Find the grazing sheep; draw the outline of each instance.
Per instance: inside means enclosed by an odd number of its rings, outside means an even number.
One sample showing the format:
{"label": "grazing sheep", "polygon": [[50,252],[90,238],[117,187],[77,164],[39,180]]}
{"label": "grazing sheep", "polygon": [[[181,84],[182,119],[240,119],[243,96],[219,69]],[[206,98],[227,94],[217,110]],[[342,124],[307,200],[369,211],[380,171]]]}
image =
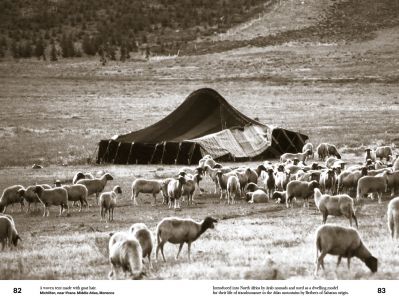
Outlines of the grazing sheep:
{"label": "grazing sheep", "polygon": [[183,193],[182,191],[183,201],[185,201],[183,197],[187,197],[187,206],[189,206],[193,204],[193,199],[194,193],[196,189],[195,186],[198,185],[199,187],[199,183],[202,179],[201,175],[197,173],[198,174],[196,174],[192,176],[187,175],[188,179],[187,177],[185,184],[183,186]]}
{"label": "grazing sheep", "polygon": [[315,188],[320,186],[319,185],[317,181],[305,182],[294,180],[290,182],[289,182],[287,186],[287,188],[286,205],[288,209],[291,203],[292,205],[292,199],[295,198],[300,198],[304,199],[304,206],[305,206],[309,207],[308,198],[312,196],[314,187]]}
{"label": "grazing sheep", "polygon": [[227,204],[234,204],[235,202],[235,198],[238,193],[240,193],[241,187],[240,189],[240,184],[239,180],[237,176],[229,176],[227,182]]}
{"label": "grazing sheep", "polygon": [[139,242],[142,249],[142,254],[143,260],[146,256],[148,259],[150,269],[151,267],[152,269],[151,257],[153,246],[153,237],[151,232],[144,223],[137,223],[135,224],[134,224],[130,227],[129,231]]}
{"label": "grazing sheep", "polygon": [[366,154],[365,157],[365,161],[371,160],[373,162],[377,161],[376,160],[376,156],[375,151],[369,148],[365,149]]}
{"label": "grazing sheep", "polygon": [[320,161],[324,161],[327,156],[328,158],[329,153],[328,152],[328,144],[326,143],[320,143],[316,149]]}
{"label": "grazing sheep", "polygon": [[310,155],[312,159],[314,158],[314,154],[313,145],[312,143],[307,143],[303,146],[302,151],[303,153],[307,151],[308,150],[310,151]]}
{"label": "grazing sheep", "polygon": [[352,190],[356,191],[358,184],[359,179],[364,176],[368,175],[368,171],[366,167],[362,167],[362,169],[360,170],[352,171],[348,170],[341,172],[337,179],[337,185],[338,193],[346,192],[348,193],[352,191]]}
{"label": "grazing sheep", "polygon": [[138,179],[137,179],[133,181],[132,186],[132,193],[131,200],[133,200],[133,205],[138,205],[137,198],[140,193],[148,194],[152,194],[154,199],[152,206],[156,204],[156,196],[162,189],[163,181],[161,180]]}
{"label": "grazing sheep", "polygon": [[388,228],[391,235],[392,239],[398,239],[399,237],[399,197],[396,197],[389,202],[387,210],[388,222]]}
{"label": "grazing sheep", "polygon": [[8,206],[12,205],[13,208],[14,203],[20,203],[22,212],[24,204],[23,202],[24,198],[17,192],[20,190],[25,188],[21,185],[14,185],[9,187],[5,188],[0,199],[0,211],[1,213],[5,213]]}
{"label": "grazing sheep", "polygon": [[275,202],[278,203],[282,204],[286,203],[286,191],[281,192],[279,191],[275,191],[272,196],[272,199],[277,201]]}
{"label": "grazing sheep", "polygon": [[108,220],[113,222],[114,207],[115,209],[116,205],[118,194],[122,194],[122,190],[121,189],[118,185],[114,187],[112,191],[108,192],[103,192],[100,196],[99,200],[99,204],[101,208],[100,210],[101,220],[105,219],[105,217],[108,211]]}
{"label": "grazing sheep", "polygon": [[[374,273],[377,272],[378,266],[378,260],[370,252],[364,244],[357,230],[352,228],[343,227],[338,225],[329,225],[322,225],[317,229],[315,242],[316,246],[316,263],[315,274],[316,276],[320,266],[324,269],[324,257],[329,254],[338,256],[337,267],[340,263],[342,257],[347,257],[348,270],[350,267],[350,261],[352,257],[357,257],[364,262],[369,269]],[[320,252],[320,256],[318,256],[319,250]]]}
{"label": "grazing sheep", "polygon": [[319,182],[321,190],[325,193],[326,192],[331,194],[335,194],[336,182],[336,175],[334,170],[332,169],[328,169],[321,173]]}
{"label": "grazing sheep", "polygon": [[168,184],[167,189],[167,193],[169,200],[169,209],[174,203],[174,209],[180,209],[180,198],[182,194],[183,190],[183,185],[184,185],[186,181],[184,177],[180,175],[178,179],[172,179]]}
{"label": "grazing sheep", "polygon": [[386,159],[386,161],[389,161],[393,154],[392,149],[390,146],[379,146],[375,151],[375,156],[381,160]]}
{"label": "grazing sheep", "polygon": [[14,221],[12,217],[8,215],[0,215],[0,241],[2,245],[2,251],[4,250],[6,243],[11,249],[11,245],[17,246],[18,240],[22,241],[15,227],[15,225]]}
{"label": "grazing sheep", "polygon": [[53,205],[56,206],[60,206],[60,213],[59,215],[61,216],[64,209],[65,208],[67,208],[67,212],[69,213],[68,199],[68,194],[66,189],[62,187],[57,187],[49,189],[45,189],[41,186],[36,186],[34,190],[34,191],[38,196],[40,201],[44,206],[44,210],[43,217],[48,216],[49,216],[49,206]]}
{"label": "grazing sheep", "polygon": [[61,186],[67,191],[68,195],[68,201],[74,202],[80,202],[80,206],[79,211],[80,213],[84,204],[88,210],[89,206],[87,200],[88,194],[88,190],[85,185],[79,184],[74,184],[72,185],[67,185]]}
{"label": "grazing sheep", "polygon": [[138,240],[134,236],[123,233],[116,233],[111,236],[109,243],[109,260],[112,268],[109,274],[109,279],[118,278],[118,272],[121,268],[125,272],[129,272],[132,279],[140,279],[144,274],[142,270],[143,269],[142,258],[142,249]]}
{"label": "grazing sheep", "polygon": [[328,155],[331,156],[335,156],[339,159],[341,159],[341,156],[338,151],[335,145],[331,144],[327,144],[328,151]]}
{"label": "grazing sheep", "polygon": [[81,179],[77,181],[77,184],[81,184],[85,185],[88,191],[88,196],[95,194],[96,196],[96,202],[98,206],[98,199],[99,195],[104,189],[106,185],[108,180],[113,180],[113,177],[108,173],[105,174],[99,178],[93,179]]}
{"label": "grazing sheep", "polygon": [[[26,213],[29,213],[30,211],[30,207],[32,203],[35,203],[36,211],[37,209],[37,204],[41,202],[40,201],[36,193],[34,193],[34,190],[36,186],[29,186],[25,189],[20,189],[18,192],[20,195],[22,197],[27,201],[28,205],[28,207]],[[51,187],[52,186],[45,184],[40,185],[45,189],[50,189]]]}
{"label": "grazing sheep", "polygon": [[323,224],[325,224],[327,220],[328,215],[339,216],[344,216],[349,219],[350,226],[352,226],[352,218],[353,218],[357,228],[358,224],[354,209],[354,202],[352,198],[346,194],[333,196],[326,194],[322,194],[318,188],[314,188],[314,196],[315,204],[318,209],[321,213],[323,217]]}
{"label": "grazing sheep", "polygon": [[297,159],[299,161],[304,163],[306,161],[307,157],[311,155],[311,151],[309,150],[307,150],[301,153],[284,153],[284,154],[280,156],[280,162],[284,163],[285,162],[289,159],[293,160]]}
{"label": "grazing sheep", "polygon": [[74,176],[72,180],[72,184],[76,184],[80,179],[94,179],[95,177],[90,173],[77,172]]}
{"label": "grazing sheep", "polygon": [[256,190],[258,191],[250,192],[246,193],[246,199],[250,204],[255,203],[266,203],[269,201],[269,197],[268,196],[265,192],[261,190]]}
{"label": "grazing sheep", "polygon": [[215,228],[214,223],[217,223],[217,220],[212,217],[207,217],[201,222],[197,222],[191,219],[183,219],[175,217],[171,217],[167,218],[164,218],[157,226],[156,232],[157,240],[156,258],[158,261],[158,254],[160,249],[163,259],[163,261],[166,262],[163,249],[166,242],[169,242],[175,244],[180,244],[178,252],[176,258],[177,260],[185,242],[188,246],[188,260],[191,261],[190,253],[191,251],[191,244],[201,236],[207,229],[211,228],[211,229]]}
{"label": "grazing sheep", "polygon": [[370,193],[376,193],[378,196],[378,202],[380,205],[382,195],[387,189],[387,185],[388,181],[386,173],[385,173],[381,176],[365,176],[359,179],[357,189],[357,196],[356,198],[358,202],[364,197],[368,195]]}
{"label": "grazing sheep", "polygon": [[274,175],[274,171],[273,169],[269,169],[267,172],[267,178],[265,182],[265,185],[268,191],[268,197],[271,198],[274,191],[275,191],[276,187],[276,179]]}

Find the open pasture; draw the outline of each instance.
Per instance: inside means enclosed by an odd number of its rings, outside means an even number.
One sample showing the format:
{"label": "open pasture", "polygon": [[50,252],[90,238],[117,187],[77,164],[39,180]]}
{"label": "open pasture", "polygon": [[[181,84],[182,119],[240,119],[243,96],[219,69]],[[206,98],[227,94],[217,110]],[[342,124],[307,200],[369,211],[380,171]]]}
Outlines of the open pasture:
{"label": "open pasture", "polygon": [[[95,206],[94,196],[89,197],[90,208],[79,213],[77,207],[71,207],[70,215],[58,217],[59,210],[53,207],[49,218],[42,218],[42,210],[28,214],[19,212],[19,205],[15,206],[12,213],[23,241],[16,251],[7,250],[1,254],[2,262],[0,269],[1,279],[106,279],[109,271],[109,264],[106,256],[108,233],[121,230],[127,230],[133,223],[144,222],[155,235],[156,224],[163,218],[170,216],[190,217],[199,221],[210,214],[219,220],[215,230],[209,229],[192,245],[192,263],[188,262],[186,244],[177,262],[174,258],[178,249],[177,245],[165,244],[166,263],[154,259],[152,271],[147,271],[146,279],[313,279],[315,255],[314,232],[323,219],[312,202],[311,208],[303,208],[301,202],[296,203],[294,209],[287,209],[284,205],[271,202],[264,204],[248,204],[243,200],[234,205],[227,205],[218,201],[218,197],[209,192],[214,188],[208,177],[201,183],[207,192],[200,196],[196,191],[195,206],[187,208],[184,203],[181,211],[174,211],[161,204],[162,196],[158,195],[156,208],[151,206],[152,196],[139,194],[139,206],[132,206],[130,185],[134,177],[141,176],[148,178],[159,178],[171,176],[177,173],[178,166],[108,166],[58,167],[52,166],[48,168],[36,170],[17,167],[0,170],[2,188],[17,182],[25,186],[36,183],[51,183],[56,179],[63,181],[70,180],[76,170],[91,171],[105,170],[114,175],[115,179],[107,184],[106,191],[119,184],[123,193],[116,209],[114,222],[108,223],[100,220],[99,207]],[[359,221],[359,231],[369,249],[379,260],[379,271],[373,275],[359,259],[353,259],[351,271],[347,272],[345,259],[337,270],[335,269],[336,257],[326,256],[326,273],[319,272],[318,279],[396,279],[399,273],[399,264],[396,258],[399,253],[398,245],[391,240],[387,229],[386,212],[387,203],[390,198],[387,194],[382,204],[368,199],[364,205],[357,213]],[[327,222],[348,226],[348,220],[330,216]],[[256,162],[248,163],[255,166]]]}

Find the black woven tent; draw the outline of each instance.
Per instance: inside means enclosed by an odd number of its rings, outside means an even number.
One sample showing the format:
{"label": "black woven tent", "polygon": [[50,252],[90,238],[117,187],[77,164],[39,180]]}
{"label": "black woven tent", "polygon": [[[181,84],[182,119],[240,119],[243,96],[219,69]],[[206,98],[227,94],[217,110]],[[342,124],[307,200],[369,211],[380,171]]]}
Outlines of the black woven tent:
{"label": "black woven tent", "polygon": [[132,164],[197,164],[203,155],[209,154],[221,161],[243,161],[277,157],[286,152],[300,152],[308,136],[281,128],[268,126],[246,116],[233,107],[218,93],[214,89],[204,88],[191,93],[180,106],[162,120],[146,128],[126,134],[120,135],[113,139],[101,140],[99,144],[97,163]]}

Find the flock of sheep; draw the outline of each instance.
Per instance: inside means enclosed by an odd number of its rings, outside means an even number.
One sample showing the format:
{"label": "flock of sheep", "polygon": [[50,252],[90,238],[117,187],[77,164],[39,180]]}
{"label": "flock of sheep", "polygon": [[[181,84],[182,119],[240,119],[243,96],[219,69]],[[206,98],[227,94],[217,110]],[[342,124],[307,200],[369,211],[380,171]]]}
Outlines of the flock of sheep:
{"label": "flock of sheep", "polygon": [[[301,153],[284,153],[277,164],[266,161],[254,168],[245,166],[235,168],[223,166],[208,155],[203,157],[196,168],[185,167],[180,169],[176,177],[159,180],[139,178],[133,181],[131,189],[133,205],[138,205],[139,193],[152,194],[156,205],[156,195],[162,194],[163,204],[176,210],[181,210],[181,199],[187,202],[188,207],[195,203],[193,197],[195,192],[203,193],[200,183],[205,178],[210,178],[214,184],[214,193],[220,193],[220,200],[226,199],[226,204],[235,204],[237,199],[245,198],[248,203],[263,203],[273,200],[290,208],[299,200],[303,200],[303,205],[309,207],[309,200],[313,199],[316,207],[321,212],[323,225],[316,230],[316,240],[317,257],[315,272],[324,267],[323,259],[328,254],[338,256],[338,265],[343,257],[347,258],[349,267],[351,257],[357,257],[363,261],[373,273],[377,271],[378,261],[365,246],[357,230],[352,227],[352,220],[358,228],[358,219],[355,213],[355,205],[361,204],[368,195],[376,195],[380,204],[382,195],[390,190],[392,198],[399,189],[399,159],[393,160],[391,146],[378,147],[375,151],[367,148],[364,163],[349,165],[344,161],[334,145],[323,143],[313,150],[313,144],[307,143]],[[27,213],[31,204],[43,204],[43,217],[49,216],[49,206],[60,206],[60,216],[66,209],[69,214],[69,202],[79,203],[79,212],[85,206],[89,209],[88,196],[95,194],[96,203],[100,209],[101,220],[106,219],[113,221],[118,197],[123,191],[117,184],[110,192],[103,192],[108,181],[114,179],[108,172],[97,178],[89,173],[78,172],[72,179],[72,185],[61,185],[58,180],[54,187],[46,184],[30,186],[26,188],[20,185],[10,186],[4,190],[0,200],[0,240],[3,250],[6,244],[16,246],[20,239],[13,218],[5,213],[8,206],[19,202],[22,211],[25,200],[28,204]],[[143,259],[148,257],[148,268],[152,268],[151,259],[154,237],[145,224],[137,223],[125,232],[112,233],[108,245],[109,260],[112,268],[108,278],[117,278],[119,269],[128,272],[133,279],[141,278],[144,273]],[[156,259],[160,250],[164,262],[164,244],[168,242],[179,245],[177,259],[185,242],[188,246],[188,258],[190,262],[191,244],[203,233],[218,221],[212,217],[207,217],[201,222],[182,218],[173,217],[163,219],[156,228]],[[392,238],[399,238],[399,197],[392,199],[388,205],[388,228]],[[329,215],[347,217],[351,227],[325,224]],[[320,161],[307,164],[308,157],[313,158],[316,152]]]}

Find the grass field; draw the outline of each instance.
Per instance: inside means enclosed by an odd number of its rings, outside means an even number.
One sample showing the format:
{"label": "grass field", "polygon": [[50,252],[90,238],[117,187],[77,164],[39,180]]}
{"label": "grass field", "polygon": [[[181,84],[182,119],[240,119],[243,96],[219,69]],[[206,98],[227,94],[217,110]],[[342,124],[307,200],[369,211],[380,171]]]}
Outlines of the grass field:
{"label": "grass field", "polygon": [[[178,261],[173,260],[178,248],[169,244],[164,247],[168,263],[156,262],[146,278],[154,279],[313,279],[315,253],[314,232],[321,223],[321,217],[313,205],[310,209],[302,208],[300,202],[292,211],[274,203],[252,205],[242,202],[233,206],[215,203],[216,197],[209,193],[197,197],[195,206],[175,212],[159,204],[155,208],[150,205],[151,197],[141,196],[141,205],[132,207],[130,185],[135,177],[160,178],[174,175],[179,166],[128,166],[94,165],[99,140],[148,126],[171,112],[194,90],[203,87],[213,87],[235,107],[250,117],[258,117],[262,122],[308,134],[312,143],[329,142],[336,144],[346,160],[355,163],[360,162],[365,148],[370,145],[392,145],[396,154],[399,140],[399,30],[395,27],[375,31],[370,39],[361,41],[325,43],[309,41],[291,41],[280,45],[260,47],[242,47],[223,52],[196,56],[139,58],[125,63],[111,62],[103,67],[98,60],[83,58],[52,63],[30,60],[0,62],[0,190],[14,184],[52,183],[57,179],[67,182],[77,170],[90,171],[107,170],[116,178],[106,189],[119,183],[124,192],[115,214],[115,223],[100,222],[99,209],[93,206],[79,214],[74,208],[68,216],[58,217],[54,207],[49,218],[41,218],[42,211],[27,215],[16,210],[12,213],[23,241],[16,251],[0,252],[0,279],[106,279],[109,269],[105,244],[109,232],[128,229],[134,222],[145,222],[152,231],[163,217],[175,215],[199,220],[210,214],[219,219],[217,229],[207,231],[192,247],[193,262],[188,264],[186,246]],[[372,275],[359,260],[353,261],[351,272],[347,271],[345,262],[335,271],[335,257],[326,257],[326,274],[320,273],[318,279],[397,279],[399,274],[398,245],[390,240],[386,223],[387,195],[381,205],[369,200],[358,213],[360,234],[380,263],[378,274]],[[307,13],[300,19],[297,27],[287,23],[295,11],[285,11],[287,4],[276,9],[276,18],[262,17],[227,32],[241,40],[256,38],[267,21],[270,34],[282,31],[281,16],[285,15],[288,29],[301,29],[316,23]],[[314,10],[303,10],[310,14],[322,13],[321,4],[329,1],[311,1]],[[349,224],[345,219],[330,217],[329,223]],[[45,169],[31,170],[32,163],[44,164]],[[214,38],[222,42],[232,36],[224,35]],[[211,187],[209,181],[204,187],[209,191]]]}

